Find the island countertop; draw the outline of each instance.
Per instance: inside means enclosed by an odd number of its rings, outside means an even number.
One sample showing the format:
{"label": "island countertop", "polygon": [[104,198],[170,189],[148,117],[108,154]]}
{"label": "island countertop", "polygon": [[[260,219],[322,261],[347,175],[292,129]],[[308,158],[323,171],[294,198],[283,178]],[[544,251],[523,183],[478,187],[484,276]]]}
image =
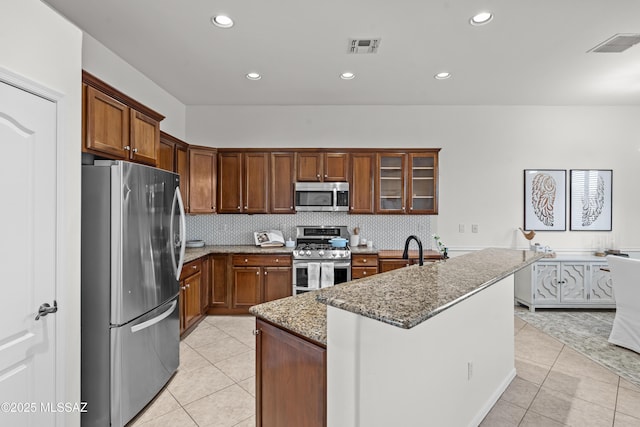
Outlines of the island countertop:
{"label": "island countertop", "polygon": [[395,326],[408,329],[417,325],[511,274],[543,257],[541,253],[520,250],[489,248],[443,261],[417,266],[412,266],[337,285],[333,287],[253,306],[249,311],[254,315],[326,346],[326,304]]}

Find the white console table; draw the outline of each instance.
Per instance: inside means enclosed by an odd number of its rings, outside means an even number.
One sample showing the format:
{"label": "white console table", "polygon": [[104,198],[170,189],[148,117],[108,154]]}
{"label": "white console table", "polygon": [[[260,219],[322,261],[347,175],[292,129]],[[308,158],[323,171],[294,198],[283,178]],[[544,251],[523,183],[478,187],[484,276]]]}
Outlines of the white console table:
{"label": "white console table", "polygon": [[515,301],[526,306],[533,312],[537,308],[615,308],[615,304],[610,273],[602,269],[607,267],[606,258],[591,256],[559,256],[555,258],[544,258],[515,273]]}

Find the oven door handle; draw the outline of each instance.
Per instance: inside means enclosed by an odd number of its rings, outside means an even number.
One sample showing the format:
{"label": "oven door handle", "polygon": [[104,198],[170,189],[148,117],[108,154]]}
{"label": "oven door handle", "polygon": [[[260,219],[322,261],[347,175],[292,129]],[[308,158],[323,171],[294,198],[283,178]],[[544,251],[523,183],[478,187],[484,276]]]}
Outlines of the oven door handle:
{"label": "oven door handle", "polygon": [[[352,263],[348,262],[333,262],[334,268],[336,267],[340,268],[341,267],[350,267]],[[293,266],[295,268],[308,268],[308,262],[298,262],[294,261]],[[316,261],[319,263],[327,262],[331,262],[333,261],[328,260],[326,261]]]}
{"label": "oven door handle", "polygon": [[334,263],[334,268],[339,267],[337,268],[344,267],[350,267],[351,265],[351,263],[349,262],[338,262]]}

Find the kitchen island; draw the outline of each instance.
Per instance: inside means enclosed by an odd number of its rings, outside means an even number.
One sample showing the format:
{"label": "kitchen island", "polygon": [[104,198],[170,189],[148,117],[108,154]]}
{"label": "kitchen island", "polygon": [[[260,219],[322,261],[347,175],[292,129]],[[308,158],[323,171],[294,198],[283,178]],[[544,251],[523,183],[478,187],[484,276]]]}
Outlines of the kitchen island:
{"label": "kitchen island", "polygon": [[[252,307],[250,311],[257,316],[259,325],[274,326],[325,351],[325,384],[316,384],[319,390],[325,387],[326,411],[325,416],[317,419],[318,425],[343,426],[430,425],[478,425],[515,376],[513,329],[513,273],[542,257],[534,252],[503,249],[487,249],[441,262],[405,268],[302,295],[283,299]],[[274,412],[280,411],[275,401],[267,407],[261,405],[261,397],[270,394],[271,384],[263,383],[261,372],[267,370],[295,376],[288,368],[262,359],[259,334],[257,349],[257,388],[259,425],[268,426]],[[300,398],[296,406],[304,407],[306,399]]]}

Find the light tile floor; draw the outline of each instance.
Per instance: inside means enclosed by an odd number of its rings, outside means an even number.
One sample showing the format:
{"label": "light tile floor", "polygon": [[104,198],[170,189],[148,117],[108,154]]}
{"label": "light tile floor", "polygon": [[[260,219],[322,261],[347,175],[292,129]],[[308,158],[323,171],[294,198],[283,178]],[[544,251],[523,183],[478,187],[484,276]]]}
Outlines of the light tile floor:
{"label": "light tile floor", "polygon": [[[640,387],[625,380],[518,318],[514,317],[516,367],[517,376],[481,424],[482,427],[543,427],[566,426],[593,427],[640,427]],[[129,426],[146,427],[233,426],[244,427],[255,426],[255,342],[252,332],[255,326],[254,317],[209,316],[187,337],[181,342],[181,364],[178,372],[165,389]]]}

